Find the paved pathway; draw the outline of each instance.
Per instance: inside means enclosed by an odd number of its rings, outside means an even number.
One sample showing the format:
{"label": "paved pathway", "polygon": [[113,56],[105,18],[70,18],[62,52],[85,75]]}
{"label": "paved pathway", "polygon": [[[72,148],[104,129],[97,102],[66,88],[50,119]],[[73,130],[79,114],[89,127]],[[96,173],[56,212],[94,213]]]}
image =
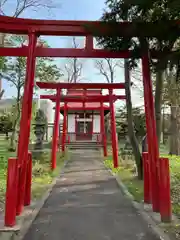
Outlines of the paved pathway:
{"label": "paved pathway", "polygon": [[68,163],[68,164],[63,175],[58,181],[51,194],[33,224],[24,238],[24,240],[158,240],[151,232],[147,224],[143,221],[141,217],[132,206],[130,202],[124,197],[111,174],[106,170],[99,158],[98,154],[89,150],[73,152],[72,161]]}

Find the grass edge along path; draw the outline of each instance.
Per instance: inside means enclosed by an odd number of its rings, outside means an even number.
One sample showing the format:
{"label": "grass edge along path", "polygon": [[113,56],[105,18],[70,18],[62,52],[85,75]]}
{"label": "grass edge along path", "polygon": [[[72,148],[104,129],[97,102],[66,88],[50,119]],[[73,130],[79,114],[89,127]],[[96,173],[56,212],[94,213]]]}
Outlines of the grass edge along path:
{"label": "grass edge along path", "polygon": [[137,177],[134,172],[134,168],[133,167],[129,165],[128,167],[121,164],[120,165],[116,170],[113,166],[112,157],[107,157],[104,162],[105,166],[110,169],[115,175],[116,173],[116,177],[120,178],[120,179],[127,188],[129,192],[133,195],[135,201],[140,202],[144,201],[143,200],[143,182],[142,180],[138,180]]}
{"label": "grass edge along path", "polygon": [[[124,165],[121,160],[119,165],[121,166],[116,169],[113,167],[113,163],[112,158],[110,155],[109,157],[105,158],[104,163],[107,168],[111,169],[111,170],[122,182],[127,188],[130,193],[134,198],[134,200],[140,203],[144,202],[143,201],[143,180],[138,180],[134,170],[134,166],[130,165]],[[166,157],[169,158],[170,162],[171,187],[171,189],[172,211],[178,219],[180,219],[180,156],[176,156],[162,155],[162,157]],[[173,223],[172,221],[172,223],[164,226],[163,229],[172,239],[176,239],[180,240],[180,223]]]}
{"label": "grass edge along path", "polygon": [[[42,163],[41,160],[35,160],[35,162],[33,164],[33,168],[32,187],[32,200],[35,201],[40,199],[45,192],[46,192],[53,181],[60,173],[60,171],[64,164],[64,161],[67,160],[68,155],[67,151],[65,155],[64,156],[61,152],[57,152],[57,165],[55,170],[53,171],[51,170],[50,165],[50,160],[51,156],[50,152],[45,152],[41,158],[41,159],[43,159]],[[34,157],[33,160],[34,162]]]}

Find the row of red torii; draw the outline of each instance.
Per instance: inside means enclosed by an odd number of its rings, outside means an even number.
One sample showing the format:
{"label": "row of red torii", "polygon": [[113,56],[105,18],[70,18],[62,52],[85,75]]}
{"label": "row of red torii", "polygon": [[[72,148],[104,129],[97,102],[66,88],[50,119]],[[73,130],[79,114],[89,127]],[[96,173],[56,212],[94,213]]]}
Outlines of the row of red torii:
{"label": "row of red torii", "polygon": [[[31,193],[32,157],[28,150],[30,132],[33,94],[36,61],[36,57],[67,57],[90,58],[122,58],[127,59],[131,57],[131,50],[125,50],[117,52],[101,49],[94,49],[93,37],[104,36],[139,37],[140,35],[144,39],[148,36],[156,36],[157,31],[153,32],[152,25],[150,33],[146,31],[144,37],[141,29],[142,23],[134,28],[134,23],[128,22],[122,22],[114,24],[94,21],[67,21],[45,20],[15,19],[15,18],[0,16],[0,32],[14,34],[23,34],[29,36],[28,46],[15,47],[11,48],[0,48],[0,56],[18,56],[27,57],[27,65],[21,116],[17,158],[10,158],[8,162],[8,169],[6,199],[5,220],[5,226],[12,226],[15,224],[16,216],[21,214],[25,205],[29,205],[31,200]],[[143,48],[139,55],[142,60],[142,70],[144,90],[144,98],[146,118],[146,123],[148,146],[148,153],[144,155],[146,160],[144,163],[144,201],[152,204],[153,211],[160,212],[163,219],[171,219],[169,182],[168,161],[160,161],[159,155],[154,109],[151,76],[149,64],[149,56],[148,43],[144,41]],[[57,124],[59,117],[60,103],[63,99],[61,95],[61,89],[67,89],[71,88],[80,89],[109,89],[109,95],[100,97],[100,101],[109,101],[112,125],[112,141],[116,144],[113,144],[113,158],[115,167],[117,167],[118,151],[115,124],[115,120],[113,102],[119,97],[113,95],[113,89],[124,89],[125,85],[122,83],[115,83],[111,84],[105,83],[96,83],[92,84],[84,83],[36,83],[40,88],[49,88],[57,90],[56,99],[56,111],[53,142],[52,157],[52,168],[55,168],[55,157],[57,146],[57,142],[58,128]],[[81,36],[85,37],[85,47],[81,49],[75,49],[49,48],[41,46],[37,46],[37,41],[38,37],[43,35],[60,36]],[[150,56],[157,59],[161,53],[157,51],[153,51]],[[167,174],[161,174],[162,170],[167,172]],[[152,23],[144,23],[148,27]]]}
{"label": "row of red torii", "polygon": [[[110,94],[108,95],[91,95],[87,96],[86,91],[87,87],[89,88],[94,88],[97,84],[80,84],[74,83],[70,84],[58,83],[54,83],[36,82],[37,86],[42,89],[56,89],[57,93],[56,95],[41,95],[40,98],[43,99],[48,99],[54,102],[56,102],[54,128],[53,132],[52,147],[51,167],[53,171],[56,166],[56,156],[58,140],[59,127],[60,107],[60,103],[64,101],[64,111],[63,126],[61,146],[62,146],[62,152],[64,152],[65,148],[67,129],[67,119],[68,103],[73,102],[83,103],[83,110],[87,110],[84,103],[91,102],[100,103],[100,107],[93,108],[90,110],[100,110],[100,121],[102,141],[104,154],[105,158],[107,155],[107,148],[104,117],[104,108],[103,103],[109,102],[110,104],[109,109],[110,111],[112,131],[111,130],[112,136],[112,142],[114,168],[118,168],[118,146],[116,134],[116,124],[114,108],[114,102],[117,100],[125,100],[125,95],[117,95],[113,94],[113,90],[111,89],[109,90]],[[76,97],[78,96],[65,96],[61,95],[62,86],[68,89],[76,88],[86,87],[84,90],[84,96]],[[118,89],[123,89],[125,84],[118,84]],[[103,87],[104,84],[98,84],[99,86]]]}

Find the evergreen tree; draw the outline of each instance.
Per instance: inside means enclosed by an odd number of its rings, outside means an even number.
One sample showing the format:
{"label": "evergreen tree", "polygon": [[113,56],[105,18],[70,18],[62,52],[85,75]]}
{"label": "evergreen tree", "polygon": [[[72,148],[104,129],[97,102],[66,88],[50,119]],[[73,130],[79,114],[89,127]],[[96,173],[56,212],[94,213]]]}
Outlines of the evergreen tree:
{"label": "evergreen tree", "polygon": [[[160,55],[158,60],[151,59],[151,66],[156,76],[155,97],[155,107],[157,131],[158,138],[160,141],[161,127],[161,114],[163,85],[164,81],[163,77],[163,73],[170,61],[171,66],[176,66],[176,79],[179,79],[180,66],[179,55],[179,48],[177,48],[177,42],[179,41],[180,31],[180,26],[176,20],[180,18],[180,4],[178,0],[170,1],[172,0],[149,0],[145,1],[141,0],[106,0],[106,9],[101,19],[102,20],[114,24],[121,21],[131,21],[132,25],[131,29],[125,26],[122,30],[124,37],[114,36],[116,35],[105,37],[99,37],[98,40],[99,44],[105,48],[117,51],[126,50],[132,50],[132,55],[130,61],[131,68],[137,66],[139,56],[142,51],[144,46],[143,43],[146,39],[151,50],[156,50],[168,53]],[[131,32],[136,32],[138,36],[133,38]],[[152,34],[157,35],[156,38]]]}

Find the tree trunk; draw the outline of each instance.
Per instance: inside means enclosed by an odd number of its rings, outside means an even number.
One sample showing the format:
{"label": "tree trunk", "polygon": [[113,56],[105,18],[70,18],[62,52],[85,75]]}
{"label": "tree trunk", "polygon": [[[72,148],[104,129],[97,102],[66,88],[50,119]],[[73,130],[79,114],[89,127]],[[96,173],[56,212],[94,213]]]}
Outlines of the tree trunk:
{"label": "tree trunk", "polygon": [[16,116],[13,123],[12,130],[12,134],[10,140],[10,149],[11,151],[15,151],[16,150],[16,146],[14,145],[16,145],[15,140],[16,135],[17,127],[20,117],[21,113],[20,98],[20,93],[21,87],[20,87],[18,88],[17,89],[17,95],[16,104],[17,112],[16,114],[15,112]]}
{"label": "tree trunk", "polygon": [[166,144],[165,139],[165,106],[163,106],[162,120],[162,140],[164,146]]}
{"label": "tree trunk", "polygon": [[180,106],[179,102],[180,100],[179,95],[180,85],[179,87],[179,82],[176,81],[176,78],[175,78],[173,73],[172,72],[169,76],[169,82],[170,84],[166,87],[169,87],[169,92],[170,106],[171,113],[170,124],[170,138],[169,136],[170,143],[169,148],[170,146],[169,152],[170,154],[175,155],[180,155]]}
{"label": "tree trunk", "polygon": [[[0,33],[0,47],[4,47],[5,40],[5,36],[7,36],[3,33]],[[0,81],[0,99],[2,99],[3,95],[5,91],[6,90],[2,89],[2,78]]]}
{"label": "tree trunk", "polygon": [[16,145],[15,147],[16,143],[15,142],[16,130],[19,118],[18,115],[14,121],[12,128],[12,133],[10,139],[10,145],[9,150],[11,151],[15,151],[16,149]]}
{"label": "tree trunk", "polygon": [[180,155],[180,107],[178,106],[173,106],[172,104],[171,109],[171,117],[170,134],[170,149],[169,154],[174,155]]}
{"label": "tree trunk", "polygon": [[176,132],[177,136],[177,140],[176,138],[177,146],[177,154],[179,157],[180,153],[180,106],[178,105],[176,109],[176,118],[177,130],[177,134]]}
{"label": "tree trunk", "polygon": [[13,128],[12,133],[10,139],[10,145],[9,150],[12,151],[16,151],[15,142],[15,137],[16,131],[14,127]]}
{"label": "tree trunk", "polygon": [[160,144],[161,134],[162,125],[161,118],[161,113],[162,101],[162,97],[163,81],[163,73],[160,69],[156,74],[156,79],[155,96],[155,109],[156,125],[156,131],[158,140],[158,144]]}
{"label": "tree trunk", "polygon": [[9,139],[8,132],[6,132],[6,140],[8,140]]}
{"label": "tree trunk", "polygon": [[5,91],[3,90],[1,90],[0,93],[0,98],[1,100]]}
{"label": "tree trunk", "polygon": [[134,155],[137,168],[138,175],[138,179],[143,179],[143,173],[142,158],[139,147],[138,141],[135,135],[133,123],[132,108],[131,92],[130,87],[130,80],[129,69],[129,65],[128,60],[126,60],[124,61],[125,75],[125,89],[126,99],[127,113],[128,131],[128,135],[132,146],[133,152]]}

